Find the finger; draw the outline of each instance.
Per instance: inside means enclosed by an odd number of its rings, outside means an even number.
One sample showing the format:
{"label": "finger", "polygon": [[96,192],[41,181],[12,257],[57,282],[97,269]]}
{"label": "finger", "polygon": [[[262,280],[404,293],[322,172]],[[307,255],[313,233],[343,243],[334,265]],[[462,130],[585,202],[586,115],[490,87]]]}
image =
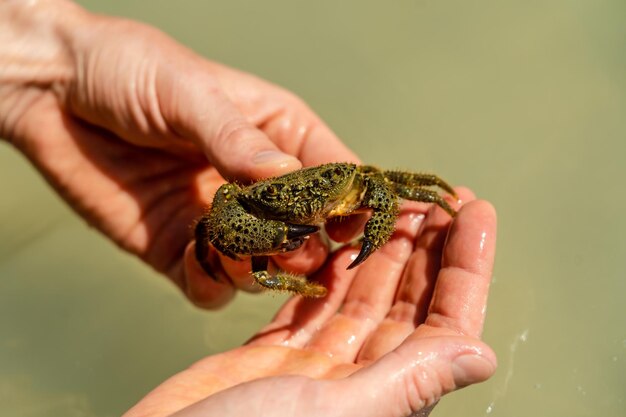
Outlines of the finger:
{"label": "finger", "polygon": [[[251,257],[245,257],[239,261],[234,260],[226,256],[219,254],[220,263],[229,280],[231,281],[235,288],[246,292],[255,293],[261,292],[264,289],[258,284],[257,284],[252,275]],[[271,262],[267,269],[273,270]]]}
{"label": "finger", "polygon": [[282,149],[286,152],[297,156],[305,166],[313,166],[333,162],[347,162],[360,163],[358,158],[301,100],[288,93],[278,95],[271,95],[271,99],[280,100],[276,104],[281,109],[262,122],[262,130]]}
{"label": "finger", "polygon": [[208,276],[196,259],[195,254],[195,243],[190,243],[187,247],[184,254],[184,281],[181,286],[181,288],[187,297],[198,307],[209,309],[215,309],[224,305],[234,297],[235,291],[231,283],[222,276],[218,277],[218,280]]}
{"label": "finger", "polygon": [[[345,145],[339,139],[325,124],[311,113],[311,119],[310,126],[303,138],[298,156],[306,166],[315,165],[331,162],[350,162],[360,164],[359,158]],[[306,117],[306,112],[304,111],[302,117]]]}
{"label": "finger", "polygon": [[246,73],[213,63],[213,71],[231,100],[244,115],[249,120],[269,136],[280,149],[288,154],[297,156],[305,166],[312,166],[330,162],[360,162],[358,158],[299,97],[277,86]]}
{"label": "finger", "polygon": [[[408,263],[396,300],[396,306],[392,307],[389,317],[395,321],[411,320],[415,326],[423,322],[426,316],[434,288],[435,282],[441,266],[441,258],[444,245],[452,219],[445,211],[436,206],[432,206],[431,210],[415,245],[415,249]],[[464,204],[475,199],[473,192],[466,188],[455,188],[458,200],[450,203],[457,211]],[[408,310],[414,308],[411,316]]]}
{"label": "finger", "polygon": [[370,259],[360,267],[348,293],[340,312],[328,321],[320,331],[308,343],[307,348],[328,354],[340,361],[353,361],[369,334],[380,322],[388,312],[395,295],[406,262],[413,250],[413,241],[424,218],[423,207],[415,204],[405,204],[398,219],[396,231],[390,240],[380,249],[371,255]]}
{"label": "finger", "polygon": [[207,74],[201,72],[197,74],[192,74],[178,86],[182,91],[173,94],[174,105],[167,107],[175,109],[176,114],[169,117],[183,136],[188,136],[196,142],[223,176],[230,180],[236,179],[245,181],[283,174],[301,168],[301,162],[295,157],[284,153],[267,136],[248,121],[222,91],[220,86]]}
{"label": "finger", "polygon": [[496,232],[496,214],[492,205],[485,201],[476,201],[469,203],[462,208],[452,225],[444,250],[441,269],[438,276],[426,323],[431,326],[447,328],[463,334],[479,337],[482,331],[495,254]]}
{"label": "finger", "polygon": [[416,328],[411,321],[400,321],[387,317],[381,321],[374,331],[371,332],[364,343],[355,360],[358,365],[366,365],[377,360],[399,346]]}
{"label": "finger", "polygon": [[280,270],[298,274],[310,275],[319,269],[327,259],[329,252],[329,246],[323,239],[320,234],[314,234],[309,237],[301,247],[294,251],[272,257],[272,259]]}
{"label": "finger", "polygon": [[354,411],[348,415],[371,416],[385,416],[410,415],[435,403],[444,395],[456,389],[486,380],[495,372],[496,366],[495,354],[490,348],[478,340],[470,337],[442,336],[436,337],[408,339],[391,354],[383,357],[375,363],[356,372],[347,378],[330,382],[329,390],[334,391],[343,389],[344,398],[360,398],[354,405]]}
{"label": "finger", "polygon": [[[451,220],[448,214],[437,206],[431,206],[415,242],[414,250],[409,259],[397,291],[395,300],[387,316],[367,339],[357,358],[357,362],[363,364],[376,360],[396,348],[407,336],[413,332],[416,326],[424,320],[432,294],[436,277],[439,271],[442,250]],[[467,201],[474,198],[473,194],[469,189],[457,188],[457,194],[462,201]],[[458,201],[452,204],[457,210],[462,202]]]}

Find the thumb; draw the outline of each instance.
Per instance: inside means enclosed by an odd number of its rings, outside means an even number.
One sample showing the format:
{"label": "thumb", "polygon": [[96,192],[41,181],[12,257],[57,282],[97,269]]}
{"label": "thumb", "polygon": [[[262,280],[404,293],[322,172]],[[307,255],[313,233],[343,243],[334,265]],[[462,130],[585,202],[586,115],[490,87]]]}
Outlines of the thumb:
{"label": "thumb", "polygon": [[459,388],[486,380],[495,372],[496,364],[495,354],[488,346],[476,339],[466,337],[450,336],[410,341],[410,337],[400,346],[373,364],[360,370],[348,378],[351,393],[343,394],[357,396],[363,400],[356,404],[359,408],[354,415],[367,416],[386,416],[390,417],[410,415],[427,407],[432,407],[444,395]]}
{"label": "thumb", "polygon": [[[302,164],[296,157],[284,153],[271,141],[269,137],[247,120],[239,110],[223,92],[219,86],[210,85],[202,88],[194,88],[183,97],[179,94],[178,99],[187,101],[177,106],[185,116],[178,118],[181,130],[185,135],[190,135],[223,177],[229,180],[235,179],[245,181],[280,175],[301,168]],[[200,82],[191,85],[202,85]]]}

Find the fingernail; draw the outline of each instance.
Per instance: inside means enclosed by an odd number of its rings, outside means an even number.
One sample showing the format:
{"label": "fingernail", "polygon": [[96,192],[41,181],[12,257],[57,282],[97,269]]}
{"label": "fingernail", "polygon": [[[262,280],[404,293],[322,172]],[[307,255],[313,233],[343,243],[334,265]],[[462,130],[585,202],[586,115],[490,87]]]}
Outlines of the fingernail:
{"label": "fingernail", "polygon": [[298,159],[294,157],[278,151],[270,150],[262,151],[258,153],[254,156],[252,160],[254,164],[259,165],[267,165],[269,164],[281,166],[293,163],[293,161]]}
{"label": "fingernail", "polygon": [[475,354],[466,354],[458,357],[453,361],[451,366],[454,380],[457,387],[464,387],[471,384],[483,381],[491,376],[495,369],[494,365],[489,361],[483,357]]}
{"label": "fingernail", "polygon": [[254,166],[254,176],[261,178],[272,177],[281,175],[300,169],[302,166],[301,162],[296,158],[290,155],[274,150],[259,151],[252,159]]}

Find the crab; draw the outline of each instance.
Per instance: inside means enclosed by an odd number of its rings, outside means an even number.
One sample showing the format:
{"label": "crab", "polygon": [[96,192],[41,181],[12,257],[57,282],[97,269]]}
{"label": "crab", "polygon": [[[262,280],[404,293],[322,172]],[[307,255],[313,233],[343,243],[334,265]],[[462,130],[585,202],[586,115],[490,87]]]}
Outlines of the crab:
{"label": "crab", "polygon": [[242,256],[251,256],[252,276],[260,286],[273,290],[290,292],[308,297],[324,297],[328,291],[325,287],[302,276],[279,271],[273,274],[268,271],[269,256],[295,250],[301,246],[311,234],[316,233],[327,219],[337,216],[344,216],[371,209],[372,215],[365,224],[360,251],[348,268],[354,268],[367,259],[369,255],[386,243],[394,231],[401,199],[437,204],[453,217],[457,213],[437,191],[427,187],[436,186],[456,198],[454,190],[438,176],[430,174],[378,169],[372,166],[347,163],[331,163],[302,169],[278,177],[262,180],[247,186],[230,183],[223,184],[216,192],[212,205],[197,222],[195,229],[196,257],[201,266],[213,279],[217,279],[208,260],[210,244],[221,253],[235,260],[240,260]]}

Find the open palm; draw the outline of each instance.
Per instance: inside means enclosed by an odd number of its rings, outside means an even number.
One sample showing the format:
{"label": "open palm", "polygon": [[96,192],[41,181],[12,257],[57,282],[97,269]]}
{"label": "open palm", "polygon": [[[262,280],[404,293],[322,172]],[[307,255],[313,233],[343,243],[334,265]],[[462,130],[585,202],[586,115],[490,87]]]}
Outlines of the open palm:
{"label": "open palm", "polygon": [[[442,210],[412,203],[405,205],[393,239],[353,272],[345,269],[358,250],[352,247],[344,247],[335,253],[315,278],[329,287],[329,297],[320,300],[290,299],[271,322],[242,347],[206,358],[162,384],[129,411],[126,416],[165,416],[177,412],[176,416],[243,415],[283,416],[288,415],[403,416],[432,405],[443,395],[453,390],[488,378],[495,371],[495,355],[480,339],[495,247],[495,212],[485,201],[472,201],[464,205],[448,231],[450,219]],[[468,190],[457,190],[465,202],[474,199]]]}

